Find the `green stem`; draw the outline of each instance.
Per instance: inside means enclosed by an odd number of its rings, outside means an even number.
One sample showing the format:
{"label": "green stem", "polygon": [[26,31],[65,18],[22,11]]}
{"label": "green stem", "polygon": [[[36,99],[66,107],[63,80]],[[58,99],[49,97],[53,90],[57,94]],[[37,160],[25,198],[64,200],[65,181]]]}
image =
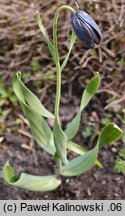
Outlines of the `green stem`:
{"label": "green stem", "polygon": [[62,171],[62,163],[60,159],[57,159],[58,172],[59,175]]}
{"label": "green stem", "polygon": [[[54,58],[56,66],[57,73],[56,80],[57,78],[56,83],[56,95],[55,108],[54,115],[55,113],[55,118],[57,121],[60,126],[59,115],[59,109],[61,93],[61,69],[59,55],[58,51],[57,36],[57,31],[58,19],[60,14],[62,10],[66,9],[70,11],[72,13],[76,13],[74,9],[69,6],[65,5],[60,7],[59,7],[56,12],[54,17],[53,28],[53,38],[54,54]],[[61,173],[62,167],[62,163],[60,159],[60,158],[57,157],[57,163],[59,171],[59,173]]]}
{"label": "green stem", "polygon": [[53,28],[53,41],[55,56],[55,61],[57,72],[57,79],[56,94],[55,109],[55,117],[57,120],[59,124],[59,107],[60,103],[61,89],[61,70],[59,56],[58,50],[57,37],[57,29],[58,19],[61,12],[61,11],[65,9],[70,11],[70,12],[74,14],[75,13],[77,12],[71,7],[66,5],[62,5],[64,6],[59,7],[56,12],[54,17]]}

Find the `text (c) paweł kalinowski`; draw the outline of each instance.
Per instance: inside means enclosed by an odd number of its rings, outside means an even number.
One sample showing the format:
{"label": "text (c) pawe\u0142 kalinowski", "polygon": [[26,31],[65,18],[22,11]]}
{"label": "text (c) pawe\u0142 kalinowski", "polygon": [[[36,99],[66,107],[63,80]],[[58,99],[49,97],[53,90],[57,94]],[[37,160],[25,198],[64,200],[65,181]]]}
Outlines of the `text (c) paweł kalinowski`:
{"label": "text (c) pawe\u0142 kalinowski", "polygon": [[61,204],[57,202],[58,203],[53,203],[50,205],[49,203],[43,204],[29,204],[22,202],[24,203],[21,203],[20,207],[20,211],[31,211],[35,212],[40,211],[72,211],[70,212],[75,211],[83,211],[85,212],[90,211],[94,211],[98,212],[103,211],[103,203],[97,203],[97,202],[93,204],[75,204],[77,205],[68,203]]}

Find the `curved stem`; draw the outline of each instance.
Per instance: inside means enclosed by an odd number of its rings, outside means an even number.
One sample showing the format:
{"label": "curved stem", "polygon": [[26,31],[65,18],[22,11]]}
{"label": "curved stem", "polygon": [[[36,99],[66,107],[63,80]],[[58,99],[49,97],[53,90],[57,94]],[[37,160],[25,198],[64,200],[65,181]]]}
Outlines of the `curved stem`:
{"label": "curved stem", "polygon": [[[56,85],[56,95],[55,108],[54,112],[55,116],[55,118],[57,121],[58,125],[60,125],[59,116],[59,109],[61,93],[61,69],[59,55],[58,51],[57,36],[57,31],[58,19],[60,14],[62,10],[66,9],[70,11],[71,13],[75,13],[75,10],[69,6],[65,5],[60,7],[59,7],[56,12],[54,17],[53,28],[53,38],[54,54],[54,58],[56,66],[57,73],[56,82],[57,80]],[[62,163],[60,159],[61,158],[57,158],[57,163],[59,171],[59,173],[61,173],[62,167]]]}
{"label": "curved stem", "polygon": [[57,120],[59,124],[59,107],[60,103],[61,89],[61,70],[59,56],[58,50],[57,37],[57,29],[58,19],[61,12],[61,11],[65,9],[70,11],[70,12],[74,14],[75,13],[77,12],[71,7],[66,5],[62,5],[64,6],[59,7],[56,12],[54,17],[53,28],[53,41],[54,47],[55,57],[55,61],[57,72],[57,79],[56,94],[55,109],[55,117]]}

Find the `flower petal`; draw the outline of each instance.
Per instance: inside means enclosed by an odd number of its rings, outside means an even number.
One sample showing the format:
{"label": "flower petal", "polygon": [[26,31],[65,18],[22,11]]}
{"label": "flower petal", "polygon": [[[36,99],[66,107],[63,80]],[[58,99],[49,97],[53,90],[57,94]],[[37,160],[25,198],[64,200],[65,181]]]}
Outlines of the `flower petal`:
{"label": "flower petal", "polygon": [[97,33],[100,38],[101,41],[102,39],[102,34],[98,26],[91,16],[87,13],[85,11],[79,10],[76,12],[76,14],[78,17],[78,18],[87,23],[89,24],[87,25],[90,25]]}
{"label": "flower petal", "polygon": [[87,26],[85,22],[81,22],[78,17],[74,14],[73,16],[72,14],[72,22],[73,28],[77,36],[86,46],[86,47],[91,48],[93,48],[94,45],[92,39],[91,40],[92,36],[91,33]]}
{"label": "flower petal", "polygon": [[72,24],[74,31],[77,37],[85,44],[87,48],[94,48],[95,44],[99,44],[102,39],[102,35],[100,30],[98,26],[94,20],[93,21],[92,17],[85,12],[80,10],[79,9],[76,13],[71,16]]}

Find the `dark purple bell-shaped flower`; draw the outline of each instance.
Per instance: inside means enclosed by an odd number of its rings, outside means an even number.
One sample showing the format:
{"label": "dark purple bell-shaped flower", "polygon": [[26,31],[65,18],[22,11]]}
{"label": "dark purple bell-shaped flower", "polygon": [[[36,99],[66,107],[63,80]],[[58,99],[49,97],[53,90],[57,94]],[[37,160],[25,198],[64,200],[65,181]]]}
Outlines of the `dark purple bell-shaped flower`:
{"label": "dark purple bell-shaped flower", "polygon": [[72,24],[74,31],[77,37],[84,43],[87,48],[93,48],[96,46],[94,45],[99,45],[102,39],[102,35],[100,30],[98,26],[94,20],[93,21],[92,17],[85,12],[81,10],[77,10],[76,13],[71,16]]}

